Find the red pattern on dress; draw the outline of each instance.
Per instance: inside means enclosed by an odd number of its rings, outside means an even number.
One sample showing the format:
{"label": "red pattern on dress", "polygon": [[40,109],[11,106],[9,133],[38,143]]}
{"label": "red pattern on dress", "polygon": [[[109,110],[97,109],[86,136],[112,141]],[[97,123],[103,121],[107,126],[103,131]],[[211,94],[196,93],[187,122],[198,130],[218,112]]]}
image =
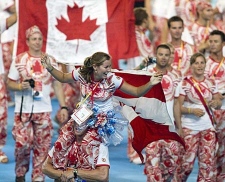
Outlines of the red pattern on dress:
{"label": "red pattern on dress", "polygon": [[[89,169],[93,168],[92,163],[93,165],[93,161],[97,161],[98,154],[98,152],[96,156],[90,156],[90,155],[94,149],[100,145],[101,141],[97,133],[96,129],[89,129],[87,133],[84,138],[80,147],[74,143],[76,139],[74,133],[74,121],[75,120],[71,119],[67,122],[67,124],[62,127],[58,138],[54,145],[54,149],[52,159],[53,164],[54,168],[61,169],[66,169],[68,166],[75,165],[84,169]],[[72,147],[72,149],[69,154],[68,149]],[[82,152],[82,157],[77,154],[81,154]]]}

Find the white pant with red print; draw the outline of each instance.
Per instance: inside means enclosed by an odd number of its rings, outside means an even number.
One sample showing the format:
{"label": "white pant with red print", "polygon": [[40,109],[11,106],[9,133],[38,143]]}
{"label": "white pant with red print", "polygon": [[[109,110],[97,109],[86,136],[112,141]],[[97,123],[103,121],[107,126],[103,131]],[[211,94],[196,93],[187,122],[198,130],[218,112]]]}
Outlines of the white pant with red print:
{"label": "white pant with red print", "polygon": [[52,134],[52,123],[50,118],[51,114],[48,112],[45,113],[33,113],[31,120],[32,121],[28,121],[30,117],[30,113],[23,113],[22,116],[22,122],[21,122],[19,113],[15,113],[14,124],[12,132],[13,136],[15,140],[15,158],[16,164],[15,171],[17,177],[24,176],[28,172],[29,168],[30,159],[31,151],[33,151],[32,162],[33,166],[32,175],[32,181],[44,181],[44,175],[42,172],[42,165],[47,156],[50,149]]}
{"label": "white pant with red print", "polygon": [[225,180],[225,110],[215,110],[214,113],[214,115],[216,119],[217,124],[216,127],[217,136],[219,148],[218,148],[216,156],[217,160],[216,158],[217,177],[217,182],[224,182]]}
{"label": "white pant with red print", "polygon": [[0,74],[0,151],[6,143],[7,131],[7,97],[5,84],[2,76]]}
{"label": "white pant with red print", "polygon": [[176,173],[177,181],[180,182],[187,181],[187,180],[189,176],[192,171],[196,157],[198,157],[198,163],[199,169],[197,181],[200,182],[211,182],[215,181],[215,164],[216,142],[217,144],[216,138],[216,134],[214,128],[201,131],[195,131],[185,128],[183,128],[184,139],[185,143],[185,153],[182,160],[181,164],[177,169]]}
{"label": "white pant with red print", "polygon": [[145,173],[147,176],[147,181],[150,182],[158,182],[169,181],[173,179],[175,171],[179,162],[180,156],[181,148],[183,148],[179,142],[172,140],[158,140],[147,145],[146,148],[146,158],[145,169]]}

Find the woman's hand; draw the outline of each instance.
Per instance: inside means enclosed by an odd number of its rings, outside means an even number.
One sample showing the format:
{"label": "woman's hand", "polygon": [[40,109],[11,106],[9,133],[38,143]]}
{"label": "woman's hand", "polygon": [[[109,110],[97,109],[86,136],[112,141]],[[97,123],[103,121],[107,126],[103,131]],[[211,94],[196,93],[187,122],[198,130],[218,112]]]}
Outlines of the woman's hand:
{"label": "woman's hand", "polygon": [[204,116],[205,112],[204,110],[197,108],[193,108],[191,113],[198,117],[200,117]]}
{"label": "woman's hand", "polygon": [[41,60],[42,65],[49,71],[52,71],[53,67],[51,64],[49,57],[47,54],[43,54]]}
{"label": "woman's hand", "polygon": [[152,75],[150,79],[151,85],[155,85],[161,82],[163,75],[161,72],[159,72],[155,73],[154,75]]}
{"label": "woman's hand", "polygon": [[216,100],[212,100],[208,102],[209,107],[211,107],[215,109],[219,107],[220,105],[219,101],[220,102],[222,101]]}

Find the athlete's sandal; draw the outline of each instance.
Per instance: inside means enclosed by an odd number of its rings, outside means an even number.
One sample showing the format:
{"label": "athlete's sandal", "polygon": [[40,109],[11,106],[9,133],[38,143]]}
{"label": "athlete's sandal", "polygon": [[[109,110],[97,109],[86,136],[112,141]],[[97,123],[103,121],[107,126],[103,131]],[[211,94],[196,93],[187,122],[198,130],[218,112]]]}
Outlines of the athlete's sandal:
{"label": "athlete's sandal", "polygon": [[0,152],[0,163],[7,163],[8,162],[8,158],[1,150]]}

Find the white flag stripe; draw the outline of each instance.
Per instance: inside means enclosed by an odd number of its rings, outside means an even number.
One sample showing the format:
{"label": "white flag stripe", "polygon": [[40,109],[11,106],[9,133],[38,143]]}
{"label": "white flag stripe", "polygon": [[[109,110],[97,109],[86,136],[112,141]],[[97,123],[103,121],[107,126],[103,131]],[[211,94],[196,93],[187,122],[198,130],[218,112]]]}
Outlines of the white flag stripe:
{"label": "white flag stripe", "polygon": [[138,113],[139,116],[146,119],[150,119],[158,123],[161,123],[165,125],[173,125],[173,123],[168,113],[166,103],[154,98],[148,98],[144,97],[127,99],[128,98],[122,98],[117,96],[113,96],[116,97],[114,98],[128,106],[130,106],[129,108],[125,107],[124,109],[123,107],[123,114],[130,122],[133,117],[135,118],[135,117],[134,113],[132,115],[131,112],[130,107],[133,107],[135,108],[135,112]]}
{"label": "white flag stripe", "polygon": [[138,97],[137,103],[135,109],[135,110],[138,114],[139,112],[141,117],[147,119],[151,119],[156,122],[165,124],[166,125],[172,125],[173,123],[170,118],[168,113],[166,103],[159,100],[155,98],[151,98],[141,97],[139,99]]}
{"label": "white flag stripe", "polygon": [[129,121],[129,123],[133,120],[138,116],[137,114],[133,109],[133,108],[126,105],[125,104],[122,108],[122,112],[124,117]]}

